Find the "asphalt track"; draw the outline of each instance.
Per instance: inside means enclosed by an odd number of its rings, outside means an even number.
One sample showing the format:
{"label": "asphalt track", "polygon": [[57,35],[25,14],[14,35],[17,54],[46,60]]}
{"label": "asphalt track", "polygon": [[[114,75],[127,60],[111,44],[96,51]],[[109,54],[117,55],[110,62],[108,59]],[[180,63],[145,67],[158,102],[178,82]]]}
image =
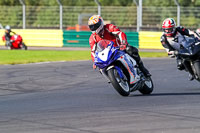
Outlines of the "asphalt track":
{"label": "asphalt track", "polygon": [[200,83],[196,81],[188,81],[188,76],[186,72],[176,70],[176,63],[174,59],[161,58],[163,59],[152,58],[150,59],[143,59],[146,66],[151,71],[155,87],[153,93],[148,96],[144,96],[137,92],[132,93],[129,97],[121,97],[106,80],[96,71],[92,70],[91,61],[60,62],[31,64],[25,65],[0,65],[0,133],[200,133]]}

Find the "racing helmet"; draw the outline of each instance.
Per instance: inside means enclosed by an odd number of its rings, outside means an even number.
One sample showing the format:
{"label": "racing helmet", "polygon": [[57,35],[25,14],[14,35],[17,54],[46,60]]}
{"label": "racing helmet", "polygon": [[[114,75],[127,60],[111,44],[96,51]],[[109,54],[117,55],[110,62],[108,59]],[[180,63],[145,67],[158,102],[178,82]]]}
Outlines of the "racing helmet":
{"label": "racing helmet", "polygon": [[5,31],[7,32],[11,32],[11,27],[8,25],[5,26]]}
{"label": "racing helmet", "polygon": [[104,29],[104,23],[102,17],[99,15],[94,15],[90,17],[88,21],[88,25],[89,27],[92,32],[93,33],[97,33],[95,34],[101,35],[103,33]]}
{"label": "racing helmet", "polygon": [[175,32],[175,28],[176,24],[174,19],[172,18],[168,18],[164,20],[162,25],[162,29],[163,29],[165,35],[168,36],[173,36],[173,35]]}

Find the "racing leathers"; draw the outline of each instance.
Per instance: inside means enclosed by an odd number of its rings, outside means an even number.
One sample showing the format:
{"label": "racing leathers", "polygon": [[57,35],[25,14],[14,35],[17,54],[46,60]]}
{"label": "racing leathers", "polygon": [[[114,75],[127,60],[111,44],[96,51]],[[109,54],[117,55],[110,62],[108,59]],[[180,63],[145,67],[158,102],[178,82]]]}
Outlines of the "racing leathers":
{"label": "racing leathers", "polygon": [[97,43],[103,39],[109,40],[114,42],[114,46],[126,46],[125,52],[126,52],[132,57],[135,59],[140,69],[144,74],[146,77],[151,76],[151,75],[148,70],[144,67],[143,62],[142,62],[138,52],[138,49],[132,46],[128,45],[126,34],[123,32],[116,26],[112,24],[108,24],[104,25],[104,33],[101,35],[95,34],[97,33],[92,33],[89,39],[89,43],[91,48],[91,57],[94,63],[94,59],[96,47]]}
{"label": "racing leathers", "polygon": [[16,33],[10,30],[9,30],[5,32],[5,36],[6,46],[11,46],[12,44],[11,40],[10,42],[11,36],[10,32],[11,33],[16,34]]}
{"label": "racing leathers", "polygon": [[[175,57],[174,53],[175,51],[179,51],[181,47],[180,43],[185,37],[186,36],[193,36],[197,37],[196,34],[188,29],[185,28],[181,26],[177,27],[176,26],[173,36],[166,36],[163,32],[163,35],[161,37],[161,41],[162,45],[166,50],[169,56],[171,57]],[[176,55],[177,64],[177,68],[180,70],[184,70],[184,69],[190,73],[193,77],[193,72],[191,67],[190,66],[189,62],[181,59],[179,55]],[[192,81],[192,78],[191,79]]]}

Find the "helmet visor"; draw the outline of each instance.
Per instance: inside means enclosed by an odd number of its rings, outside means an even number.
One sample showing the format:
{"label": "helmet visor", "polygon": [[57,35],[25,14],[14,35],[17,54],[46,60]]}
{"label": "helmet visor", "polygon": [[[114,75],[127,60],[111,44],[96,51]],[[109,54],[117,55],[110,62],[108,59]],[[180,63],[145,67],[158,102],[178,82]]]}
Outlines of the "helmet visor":
{"label": "helmet visor", "polygon": [[175,30],[174,29],[173,26],[172,28],[165,28],[163,29],[164,33],[168,33],[166,34],[171,33]]}
{"label": "helmet visor", "polygon": [[91,25],[89,25],[89,27],[91,31],[95,31],[100,27],[102,22],[101,23],[101,19],[99,19],[99,22],[95,24]]}

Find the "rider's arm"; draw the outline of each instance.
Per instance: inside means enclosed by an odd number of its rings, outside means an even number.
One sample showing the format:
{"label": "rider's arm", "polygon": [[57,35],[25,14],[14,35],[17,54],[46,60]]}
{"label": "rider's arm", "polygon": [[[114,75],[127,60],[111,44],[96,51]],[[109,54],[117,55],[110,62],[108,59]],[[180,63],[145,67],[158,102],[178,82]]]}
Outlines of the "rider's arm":
{"label": "rider's arm", "polygon": [[172,47],[171,46],[164,35],[162,35],[160,40],[162,45],[165,49],[168,54],[168,56],[172,57],[173,55],[174,57],[174,50],[176,50]]}
{"label": "rider's arm", "polygon": [[89,39],[89,43],[91,48],[91,57],[93,62],[94,62],[94,58],[95,54],[94,53],[96,49],[96,41],[95,36],[96,35],[92,34]]}
{"label": "rider's arm", "polygon": [[16,33],[12,31],[10,32],[13,33],[15,36]]}
{"label": "rider's arm", "polygon": [[194,32],[181,26],[177,27],[175,27],[177,28],[175,29],[183,35],[190,36],[194,36]]}
{"label": "rider's arm", "polygon": [[127,45],[128,44],[126,34],[123,32],[116,26],[112,24],[107,24],[106,26],[106,30],[109,30],[107,31],[117,37],[120,41],[120,46],[122,44],[126,44]]}
{"label": "rider's arm", "polygon": [[162,35],[160,39],[162,46],[166,49],[168,49],[168,51],[174,51],[174,48],[170,45],[165,36],[166,35]]}
{"label": "rider's arm", "polygon": [[178,32],[179,32],[183,35],[189,36],[192,37],[192,36],[197,38],[200,39],[200,38],[199,34],[192,31],[181,26],[180,26],[176,28]]}

